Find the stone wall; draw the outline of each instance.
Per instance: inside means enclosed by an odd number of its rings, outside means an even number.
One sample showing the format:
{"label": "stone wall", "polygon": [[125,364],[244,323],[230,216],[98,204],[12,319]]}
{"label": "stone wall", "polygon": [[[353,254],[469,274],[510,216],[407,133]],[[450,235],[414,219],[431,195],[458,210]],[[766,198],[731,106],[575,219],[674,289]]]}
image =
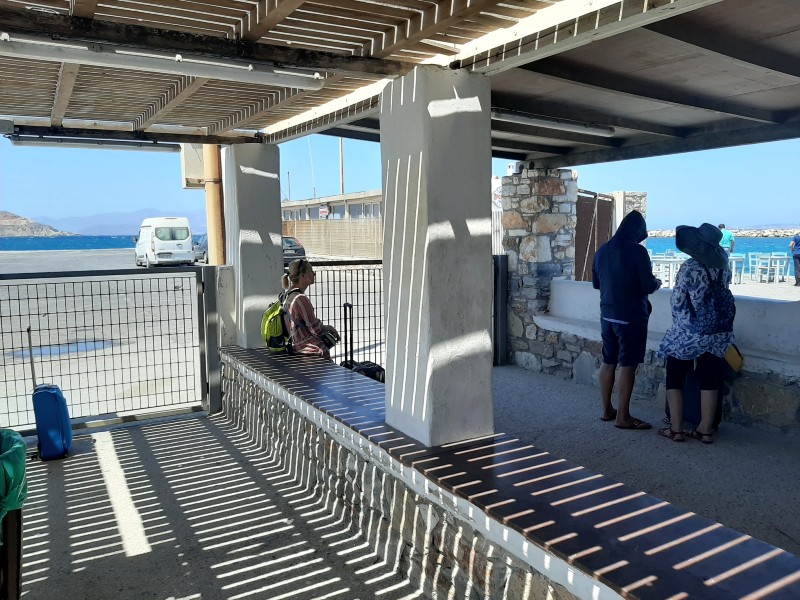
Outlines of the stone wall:
{"label": "stone wall", "polygon": [[508,326],[511,352],[530,352],[541,344],[532,320],[533,315],[545,312],[549,303],[550,281],[555,277],[574,277],[575,228],[577,220],[577,174],[570,170],[523,169],[521,173],[502,178],[503,227],[505,231],[503,243],[509,259],[509,297]]}
{"label": "stone wall", "polygon": [[[723,397],[723,420],[746,425],[758,424],[778,427],[784,430],[800,430],[800,382],[797,378],[771,373],[759,373],[743,371],[726,385],[727,394]],[[545,373],[568,379],[574,379],[576,383],[598,386],[598,373],[602,360],[602,343],[565,332],[550,331],[530,324],[527,349],[514,351],[514,359],[516,364],[528,369]],[[665,398],[665,359],[658,357],[654,350],[648,350],[643,364],[638,369],[633,397],[638,401],[664,406]]]}
{"label": "stone wall", "polygon": [[346,447],[309,419],[295,411],[247,377],[234,361],[223,357],[223,409],[225,416],[249,437],[267,456],[259,455],[259,459],[279,461],[284,471],[299,483],[298,489],[339,513],[341,525],[359,529],[365,541],[386,563],[407,576],[420,592],[419,598],[516,599],[544,598],[570,600],[575,596],[479,533],[470,523],[450,510],[415,493],[390,467],[379,460],[379,448],[368,442]]}

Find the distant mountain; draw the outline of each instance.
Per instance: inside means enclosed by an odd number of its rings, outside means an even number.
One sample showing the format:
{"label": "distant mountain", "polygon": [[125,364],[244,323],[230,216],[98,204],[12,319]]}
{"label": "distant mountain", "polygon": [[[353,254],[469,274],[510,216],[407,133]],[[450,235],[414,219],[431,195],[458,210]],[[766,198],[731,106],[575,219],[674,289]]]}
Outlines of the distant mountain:
{"label": "distant mountain", "polygon": [[205,209],[200,210],[176,212],[148,208],[125,213],[108,213],[78,217],[53,218],[47,217],[35,217],[38,221],[59,229],[68,230],[80,235],[137,235],[142,221],[148,217],[181,216],[188,218],[194,234],[206,233],[206,214]]}
{"label": "distant mountain", "polygon": [[0,211],[0,237],[49,237],[70,236],[75,234],[56,229],[52,227],[6,211]]}

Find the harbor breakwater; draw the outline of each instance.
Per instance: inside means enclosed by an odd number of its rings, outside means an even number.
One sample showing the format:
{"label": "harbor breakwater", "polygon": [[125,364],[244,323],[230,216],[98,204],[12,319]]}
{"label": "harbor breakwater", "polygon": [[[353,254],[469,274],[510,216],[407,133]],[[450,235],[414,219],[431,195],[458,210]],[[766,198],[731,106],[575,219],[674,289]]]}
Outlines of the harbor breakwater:
{"label": "harbor breakwater", "polygon": [[[730,229],[735,237],[752,238],[790,238],[800,233],[800,227],[796,228],[792,228],[778,229],[774,228],[768,229]],[[669,238],[675,236],[675,229],[657,230],[647,231],[650,238]]]}

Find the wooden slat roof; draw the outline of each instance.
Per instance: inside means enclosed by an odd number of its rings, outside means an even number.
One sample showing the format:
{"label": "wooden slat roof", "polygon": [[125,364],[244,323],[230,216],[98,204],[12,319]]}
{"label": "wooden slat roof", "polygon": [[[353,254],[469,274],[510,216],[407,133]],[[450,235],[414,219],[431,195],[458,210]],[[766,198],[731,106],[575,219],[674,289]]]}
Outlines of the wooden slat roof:
{"label": "wooden slat roof", "polygon": [[[494,156],[534,160],[542,166],[563,166],[792,137],[800,134],[800,15],[793,0],[377,0],[215,0],[207,3],[184,0],[44,0],[33,2],[0,0],[0,118],[44,135],[105,131],[144,140],[151,136],[236,141],[279,141],[317,131],[335,130],[334,134],[379,137],[375,82],[404,74],[420,63],[479,71],[491,79],[493,107],[546,118],[592,123],[616,128],[610,140],[565,133],[558,128],[493,121]],[[105,55],[111,52],[158,53],[167,57],[207,61],[316,74],[325,81],[321,90],[310,90],[154,70],[93,64],[91,59],[62,60],[24,57],[7,50],[20,40],[78,44]]]}

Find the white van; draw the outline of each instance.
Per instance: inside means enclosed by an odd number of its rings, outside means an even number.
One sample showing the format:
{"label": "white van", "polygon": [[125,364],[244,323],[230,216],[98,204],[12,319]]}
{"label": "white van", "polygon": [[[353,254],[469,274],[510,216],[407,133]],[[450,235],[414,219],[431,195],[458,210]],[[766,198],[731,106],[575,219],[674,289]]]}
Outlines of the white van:
{"label": "white van", "polygon": [[172,265],[184,264],[191,265],[195,263],[195,257],[192,234],[188,219],[184,217],[145,218],[141,225],[135,248],[135,262],[137,266]]}

